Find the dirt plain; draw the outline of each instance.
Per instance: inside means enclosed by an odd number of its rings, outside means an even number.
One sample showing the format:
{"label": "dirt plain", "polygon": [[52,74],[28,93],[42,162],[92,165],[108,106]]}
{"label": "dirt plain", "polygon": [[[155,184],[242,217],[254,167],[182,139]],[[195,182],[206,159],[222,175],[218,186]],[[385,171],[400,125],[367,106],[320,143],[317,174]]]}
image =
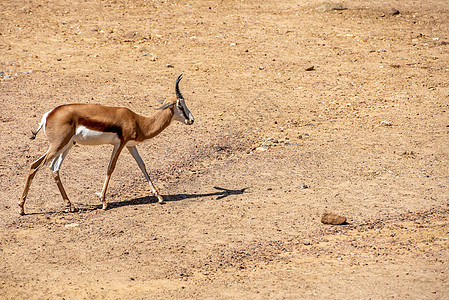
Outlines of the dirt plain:
{"label": "dirt plain", "polygon": [[[449,299],[449,165],[449,8],[446,1],[344,1],[345,10],[319,12],[320,1],[166,1],[78,1],[17,1],[0,1],[0,125],[0,299],[146,299],[150,298],[285,299],[311,298],[324,299]],[[174,123],[156,138],[138,147],[152,177],[168,204],[158,205],[130,154],[122,153],[108,190],[109,210],[103,211],[95,193],[101,189],[112,146],[74,147],[62,167],[61,176],[72,202],[80,209],[75,213],[64,213],[62,201],[49,170],[42,170],[34,180],[25,208],[27,214],[19,217],[17,204],[30,163],[44,153],[48,145],[42,132],[34,141],[29,140],[43,113],[64,103],[95,103],[126,107],[148,116],[160,105],[156,100],[173,95],[175,78],[184,72],[181,89],[196,120],[192,127]],[[347,216],[348,224],[341,226],[322,225],[319,220],[325,211]]]}

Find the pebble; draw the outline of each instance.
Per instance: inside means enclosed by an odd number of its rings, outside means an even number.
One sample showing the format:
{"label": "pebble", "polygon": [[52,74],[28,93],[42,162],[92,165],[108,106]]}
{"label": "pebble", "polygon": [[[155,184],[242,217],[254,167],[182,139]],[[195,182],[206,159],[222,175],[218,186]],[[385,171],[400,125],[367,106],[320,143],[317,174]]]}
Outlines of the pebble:
{"label": "pebble", "polygon": [[71,224],[66,224],[65,227],[70,228],[77,227],[80,225],[77,223],[69,223]]}
{"label": "pebble", "polygon": [[321,219],[321,221],[323,224],[336,225],[341,225],[345,223],[346,223],[346,217],[342,216],[332,213],[324,213]]}
{"label": "pebble", "polygon": [[415,154],[414,151],[403,151],[403,152],[399,154],[401,156],[407,158],[415,158]]}
{"label": "pebble", "polygon": [[305,71],[311,71],[315,70],[315,67],[313,66],[306,68]]}
{"label": "pebble", "polygon": [[316,11],[321,12],[326,12],[338,10],[344,10],[348,9],[341,4],[329,3],[324,3],[316,8]]}
{"label": "pebble", "polygon": [[390,121],[384,120],[385,121],[381,121],[381,125],[386,126],[392,126],[392,123]]}
{"label": "pebble", "polygon": [[397,9],[391,8],[387,11],[388,16],[389,15],[399,15],[400,13]]}
{"label": "pebble", "polygon": [[305,189],[309,188],[309,186],[303,183],[300,187],[300,189]]}
{"label": "pebble", "polygon": [[132,31],[127,33],[123,36],[130,39],[131,39],[135,37],[136,33],[137,32]]}

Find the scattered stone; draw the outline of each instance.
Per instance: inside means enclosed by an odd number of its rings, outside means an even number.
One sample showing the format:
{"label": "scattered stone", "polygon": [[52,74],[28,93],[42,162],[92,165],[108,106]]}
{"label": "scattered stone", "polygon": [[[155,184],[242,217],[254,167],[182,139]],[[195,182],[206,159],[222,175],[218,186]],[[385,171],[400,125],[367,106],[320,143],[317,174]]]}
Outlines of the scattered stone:
{"label": "scattered stone", "polygon": [[169,68],[174,68],[174,65],[170,64],[167,64],[166,67]]}
{"label": "scattered stone", "polygon": [[333,213],[324,213],[321,219],[321,221],[323,224],[336,225],[341,225],[345,223],[346,223],[346,217],[341,216]]}
{"label": "scattered stone", "polygon": [[127,33],[123,36],[126,38],[131,39],[135,37],[136,36],[136,32],[132,31]]}
{"label": "scattered stone", "polygon": [[261,66],[260,65],[259,70],[264,70],[264,68],[265,67]]}
{"label": "scattered stone", "polygon": [[307,240],[305,240],[301,243],[303,243],[303,245],[311,245],[311,241]]}
{"label": "scattered stone", "polygon": [[315,70],[315,67],[313,66],[306,68],[305,71],[311,71]]}
{"label": "scattered stone", "polygon": [[268,150],[268,148],[266,147],[258,147],[254,150],[258,152],[263,152]]}
{"label": "scattered stone", "polygon": [[309,188],[309,186],[303,183],[300,187],[300,189],[305,189]]}
{"label": "scattered stone", "polygon": [[26,7],[22,7],[21,11],[24,13],[31,14],[32,12],[32,10],[28,7],[24,6]]}
{"label": "scattered stone", "polygon": [[400,13],[397,9],[391,8],[387,11],[388,16],[389,15],[399,15]]}
{"label": "scattered stone", "polygon": [[321,12],[325,12],[341,10],[345,10],[348,9],[341,4],[331,3],[324,3],[316,8],[316,11]]}
{"label": "scattered stone", "polygon": [[78,227],[80,225],[77,223],[69,223],[71,224],[66,224],[65,227],[68,228]]}
{"label": "scattered stone", "polygon": [[392,126],[392,123],[390,121],[384,120],[385,121],[381,121],[381,125],[389,127],[390,126]]}
{"label": "scattered stone", "polygon": [[414,151],[404,151],[399,155],[406,158],[415,158],[415,154]]}

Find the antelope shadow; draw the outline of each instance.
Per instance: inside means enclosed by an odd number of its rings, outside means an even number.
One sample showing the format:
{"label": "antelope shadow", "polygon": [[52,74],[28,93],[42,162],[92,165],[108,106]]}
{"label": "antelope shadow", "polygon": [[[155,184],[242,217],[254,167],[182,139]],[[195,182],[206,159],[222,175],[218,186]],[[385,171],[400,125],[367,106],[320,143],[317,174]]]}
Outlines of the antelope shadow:
{"label": "antelope shadow", "polygon": [[[244,194],[248,187],[241,189],[228,189],[220,187],[212,187],[217,191],[208,193],[194,194],[185,193],[179,194],[163,195],[165,202],[170,202],[181,201],[186,199],[197,198],[210,197],[217,196],[216,200],[220,200],[229,196],[234,195],[239,195]],[[108,203],[108,209],[112,209],[124,206],[144,205],[146,204],[157,203],[157,198],[151,195],[152,196],[146,196],[123,201],[111,202]],[[101,208],[101,204],[95,207]]]}
{"label": "antelope shadow", "polygon": [[[218,187],[212,187],[216,190],[215,192],[196,194],[191,194],[185,193],[181,194],[163,195],[165,202],[170,202],[181,201],[187,199],[209,197],[217,196],[216,200],[220,200],[229,196],[234,195],[239,195],[244,194],[248,187],[241,189],[229,189]],[[141,205],[156,203],[158,202],[157,198],[151,195],[122,201],[108,202],[108,209],[114,209],[119,207]],[[88,212],[103,208],[101,204],[95,205],[91,205],[76,203],[77,211],[82,212]],[[41,215],[52,214],[67,213],[62,211],[49,211],[45,212],[36,212],[28,213],[25,215]]]}

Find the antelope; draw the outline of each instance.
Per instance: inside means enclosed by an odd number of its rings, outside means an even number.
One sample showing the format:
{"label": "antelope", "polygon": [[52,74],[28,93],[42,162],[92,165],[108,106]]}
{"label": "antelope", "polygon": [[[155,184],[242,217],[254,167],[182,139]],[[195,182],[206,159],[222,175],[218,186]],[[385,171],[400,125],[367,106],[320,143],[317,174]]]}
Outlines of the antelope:
{"label": "antelope", "polygon": [[38,170],[50,163],[50,168],[56,184],[69,212],[77,211],[75,206],[70,202],[60,179],[59,171],[63,162],[72,146],[76,143],[84,145],[91,145],[112,144],[113,148],[100,198],[103,210],[107,210],[106,192],[111,176],[115,168],[117,160],[122,150],[126,147],[137,163],[148,183],[154,196],[157,197],[159,204],[165,202],[153,184],[149,176],[144,163],[137,150],[137,145],[158,135],[174,120],[190,125],[194,123],[194,117],[187,107],[179,88],[179,83],[182,78],[182,73],[176,80],[175,89],[176,97],[172,96],[166,99],[158,110],[149,117],[142,116],[125,107],[111,107],[94,104],[69,104],[59,106],[44,114],[38,128],[30,139],[34,139],[42,127],[49,141],[50,146],[45,154],[31,164],[19,205],[21,215],[25,215],[24,206],[31,183]]}

